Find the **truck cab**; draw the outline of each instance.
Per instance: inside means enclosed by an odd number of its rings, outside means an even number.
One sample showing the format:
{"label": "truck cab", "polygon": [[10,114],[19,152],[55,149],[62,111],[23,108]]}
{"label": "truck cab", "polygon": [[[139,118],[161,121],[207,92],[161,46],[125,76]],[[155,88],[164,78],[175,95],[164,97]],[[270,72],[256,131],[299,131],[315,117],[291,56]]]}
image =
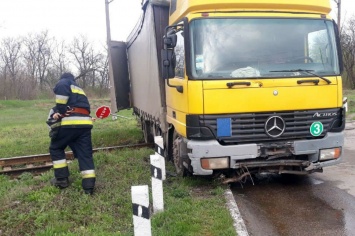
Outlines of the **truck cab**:
{"label": "truck cab", "polygon": [[337,26],[329,15],[331,3],[327,0],[301,0],[287,1],[275,0],[233,1],[229,0],[215,1],[192,0],[186,1],[171,1],[169,23],[165,35],[165,47],[162,53],[162,73],[167,82],[166,95],[167,121],[175,132],[169,136],[173,138],[172,149],[178,149],[171,153],[181,172],[188,170],[197,175],[208,175],[228,171],[242,172],[246,169],[250,170],[283,173],[302,174],[321,171],[323,167],[340,162],[345,118],[342,100],[342,82],[341,78],[342,62]]}

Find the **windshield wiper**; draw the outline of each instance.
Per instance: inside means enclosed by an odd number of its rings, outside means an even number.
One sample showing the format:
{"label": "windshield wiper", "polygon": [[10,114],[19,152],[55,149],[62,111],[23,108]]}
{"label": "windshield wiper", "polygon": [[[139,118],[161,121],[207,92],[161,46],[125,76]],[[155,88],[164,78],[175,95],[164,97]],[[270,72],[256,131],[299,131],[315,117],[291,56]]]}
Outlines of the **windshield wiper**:
{"label": "windshield wiper", "polygon": [[329,84],[331,84],[331,81],[328,79],[320,76],[312,72],[315,70],[308,70],[300,69],[296,69],[294,70],[282,70],[268,71],[271,72],[302,72],[309,73],[307,74],[313,75],[325,81]]}
{"label": "windshield wiper", "polygon": [[220,75],[216,75],[210,74],[206,77],[211,78],[224,78],[224,76]]}

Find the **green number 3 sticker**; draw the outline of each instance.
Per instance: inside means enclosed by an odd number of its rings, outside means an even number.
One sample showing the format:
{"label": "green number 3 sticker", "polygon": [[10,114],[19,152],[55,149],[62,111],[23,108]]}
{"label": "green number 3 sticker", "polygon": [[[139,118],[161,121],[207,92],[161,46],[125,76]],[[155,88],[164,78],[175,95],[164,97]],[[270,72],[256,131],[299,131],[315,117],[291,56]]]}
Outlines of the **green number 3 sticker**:
{"label": "green number 3 sticker", "polygon": [[323,130],[323,124],[320,122],[319,121],[312,123],[312,124],[310,128],[310,133],[314,136],[318,136],[322,134]]}

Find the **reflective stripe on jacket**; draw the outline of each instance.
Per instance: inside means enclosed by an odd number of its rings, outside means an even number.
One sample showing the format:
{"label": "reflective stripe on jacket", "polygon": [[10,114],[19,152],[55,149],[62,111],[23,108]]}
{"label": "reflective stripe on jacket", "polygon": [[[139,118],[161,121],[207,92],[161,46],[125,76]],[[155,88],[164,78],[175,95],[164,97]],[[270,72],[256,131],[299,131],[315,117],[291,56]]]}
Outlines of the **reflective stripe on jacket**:
{"label": "reflective stripe on jacket", "polygon": [[61,123],[62,126],[75,125],[93,125],[93,122],[91,117],[87,116],[70,116],[62,118]]}
{"label": "reflective stripe on jacket", "polygon": [[[61,121],[62,128],[82,128],[86,127],[91,128],[93,124],[92,120],[90,115],[86,115],[90,114],[90,105],[85,93],[82,88],[77,85],[72,75],[68,75],[68,77],[61,78],[53,90],[56,96],[56,105],[55,109],[64,116]],[[74,113],[68,113],[68,108],[79,108],[84,109],[89,112],[86,114]]]}

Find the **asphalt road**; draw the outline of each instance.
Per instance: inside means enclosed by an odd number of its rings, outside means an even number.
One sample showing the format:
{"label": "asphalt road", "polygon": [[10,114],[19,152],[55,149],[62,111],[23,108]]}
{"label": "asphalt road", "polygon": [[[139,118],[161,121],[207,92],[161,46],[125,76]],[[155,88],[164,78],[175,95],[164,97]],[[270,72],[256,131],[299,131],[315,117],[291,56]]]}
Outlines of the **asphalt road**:
{"label": "asphalt road", "polygon": [[348,123],[345,132],[346,136],[345,141],[344,155],[341,163],[335,166],[324,168],[324,173],[316,173],[306,176],[291,176],[267,175],[258,176],[254,179],[255,185],[248,181],[242,188],[240,184],[233,184],[231,188],[249,234],[249,235],[262,236],[272,235],[273,236],[302,235],[343,236],[341,235],[351,236],[355,235],[355,123]]}

